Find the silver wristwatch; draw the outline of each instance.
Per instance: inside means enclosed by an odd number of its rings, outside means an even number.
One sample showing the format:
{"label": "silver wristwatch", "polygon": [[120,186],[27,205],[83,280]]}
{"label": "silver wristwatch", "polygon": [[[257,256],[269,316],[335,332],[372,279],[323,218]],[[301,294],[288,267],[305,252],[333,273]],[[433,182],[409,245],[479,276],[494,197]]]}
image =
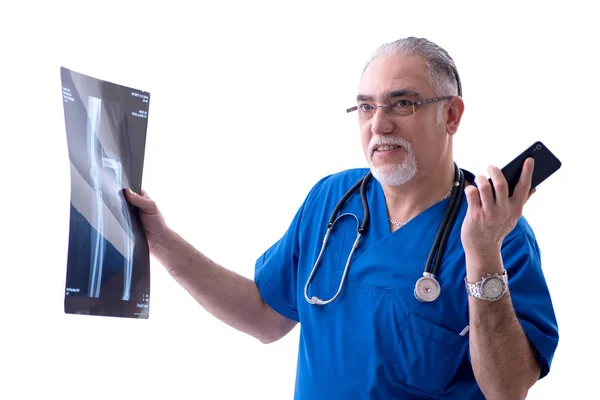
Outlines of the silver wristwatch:
{"label": "silver wristwatch", "polygon": [[465,277],[465,286],[468,294],[473,297],[489,301],[496,301],[502,298],[508,290],[508,279],[506,270],[501,274],[488,274],[487,276],[483,277],[481,281],[474,283],[469,283]]}

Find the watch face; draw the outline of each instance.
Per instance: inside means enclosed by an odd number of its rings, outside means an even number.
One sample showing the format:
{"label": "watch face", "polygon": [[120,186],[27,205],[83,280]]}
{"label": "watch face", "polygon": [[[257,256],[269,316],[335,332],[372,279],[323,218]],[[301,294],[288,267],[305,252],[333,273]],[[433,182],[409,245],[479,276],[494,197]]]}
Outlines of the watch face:
{"label": "watch face", "polygon": [[501,295],[504,289],[504,283],[502,279],[497,277],[491,277],[484,282],[481,289],[482,293],[485,297],[491,298],[495,298]]}

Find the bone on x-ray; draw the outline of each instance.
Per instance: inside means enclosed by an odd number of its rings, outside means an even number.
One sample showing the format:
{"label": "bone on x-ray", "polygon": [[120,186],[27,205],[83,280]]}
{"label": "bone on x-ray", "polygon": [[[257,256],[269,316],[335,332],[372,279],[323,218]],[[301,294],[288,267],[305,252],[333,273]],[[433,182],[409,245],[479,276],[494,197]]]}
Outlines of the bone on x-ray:
{"label": "bone on x-ray", "polygon": [[150,95],[146,92],[93,78],[61,67],[61,75],[65,125],[71,170],[70,222],[65,295],[65,313],[136,318],[147,318],[149,314],[149,302],[150,286],[148,245],[136,209],[129,204],[124,195],[124,189],[128,187],[139,193],[141,188]]}

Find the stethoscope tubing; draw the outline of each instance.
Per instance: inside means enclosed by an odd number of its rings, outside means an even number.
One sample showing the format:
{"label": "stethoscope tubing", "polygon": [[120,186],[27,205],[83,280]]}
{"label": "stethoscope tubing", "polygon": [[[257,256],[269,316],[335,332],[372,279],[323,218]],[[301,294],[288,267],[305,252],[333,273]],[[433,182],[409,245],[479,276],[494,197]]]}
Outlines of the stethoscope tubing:
{"label": "stethoscope tubing", "polygon": [[[370,222],[370,215],[366,193],[367,182],[373,175],[369,172],[348,190],[336,205],[330,217],[320,251],[316,261],[304,287],[304,296],[306,301],[311,304],[321,306],[331,303],[337,299],[341,293],[348,273],[350,263],[356,249]],[[344,216],[353,216],[357,222],[357,236],[347,259],[343,274],[336,294],[328,300],[324,300],[316,296],[308,296],[308,289],[315,275],[333,229],[336,222]],[[433,280],[438,292],[433,298],[426,299],[418,294],[417,285],[415,289],[415,297],[420,301],[432,302],[439,296],[439,284],[435,278],[439,270],[449,235],[452,230],[462,199],[462,189],[464,185],[464,173],[454,163],[454,181],[449,203],[429,254],[424,270],[423,276],[427,279]],[[349,213],[337,215],[348,199],[359,187],[364,216],[362,225],[356,215]],[[435,257],[433,268],[430,267]]]}

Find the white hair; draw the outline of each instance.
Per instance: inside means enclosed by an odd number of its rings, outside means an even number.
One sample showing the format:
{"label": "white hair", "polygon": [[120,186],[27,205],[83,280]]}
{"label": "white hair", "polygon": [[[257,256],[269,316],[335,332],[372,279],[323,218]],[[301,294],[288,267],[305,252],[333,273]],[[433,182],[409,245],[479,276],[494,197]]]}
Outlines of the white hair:
{"label": "white hair", "polygon": [[[425,62],[427,66],[430,83],[437,96],[455,95],[460,95],[458,88],[458,75],[454,61],[446,51],[434,43],[424,38],[408,37],[384,44],[375,51],[363,69],[363,73],[372,61],[382,56],[408,57],[415,56],[422,58]],[[443,114],[443,102],[438,104],[437,113],[438,122],[441,121]]]}
{"label": "white hair", "polygon": [[[417,164],[410,143],[404,139],[398,137],[386,136],[375,137],[374,135],[368,147],[367,158],[370,168],[372,174],[380,183],[391,186],[399,186],[404,184],[414,177],[417,171]],[[402,146],[406,153],[405,160],[400,164],[395,164],[386,168],[378,168],[373,165],[372,161],[374,145],[393,145]]]}

